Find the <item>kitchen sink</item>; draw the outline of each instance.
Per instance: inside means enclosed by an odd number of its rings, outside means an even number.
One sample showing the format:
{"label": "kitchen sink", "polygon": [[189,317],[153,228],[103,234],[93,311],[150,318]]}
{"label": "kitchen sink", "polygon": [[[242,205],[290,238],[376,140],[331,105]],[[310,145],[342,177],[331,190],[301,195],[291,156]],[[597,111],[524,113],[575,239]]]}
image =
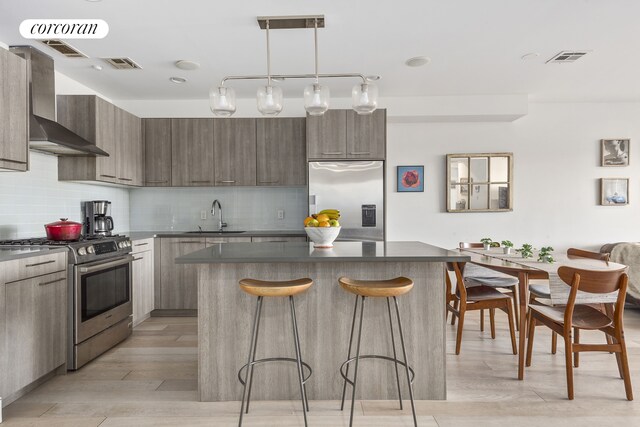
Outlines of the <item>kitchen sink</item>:
{"label": "kitchen sink", "polygon": [[211,234],[215,235],[224,234],[232,234],[245,233],[246,231],[226,230],[222,230],[224,231],[187,231],[187,233],[192,234]]}

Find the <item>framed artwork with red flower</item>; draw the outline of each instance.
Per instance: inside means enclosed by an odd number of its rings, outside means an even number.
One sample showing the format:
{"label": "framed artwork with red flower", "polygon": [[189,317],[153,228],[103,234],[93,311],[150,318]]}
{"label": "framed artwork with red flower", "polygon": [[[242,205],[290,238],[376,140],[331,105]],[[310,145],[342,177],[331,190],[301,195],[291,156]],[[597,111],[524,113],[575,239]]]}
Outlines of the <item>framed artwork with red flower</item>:
{"label": "framed artwork with red flower", "polygon": [[397,192],[424,192],[424,166],[397,166]]}

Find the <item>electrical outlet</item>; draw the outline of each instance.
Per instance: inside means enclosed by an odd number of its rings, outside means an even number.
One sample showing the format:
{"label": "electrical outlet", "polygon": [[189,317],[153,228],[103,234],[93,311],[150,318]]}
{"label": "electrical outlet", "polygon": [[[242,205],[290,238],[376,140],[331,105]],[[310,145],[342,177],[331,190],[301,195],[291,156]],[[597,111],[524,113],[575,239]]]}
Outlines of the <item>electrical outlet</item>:
{"label": "electrical outlet", "polygon": [[206,220],[207,218],[207,212],[205,211],[201,211],[200,214],[200,219],[202,220]]}
{"label": "electrical outlet", "polygon": [[277,211],[277,217],[279,220],[283,220],[284,218],[284,210],[280,209],[278,210]]}

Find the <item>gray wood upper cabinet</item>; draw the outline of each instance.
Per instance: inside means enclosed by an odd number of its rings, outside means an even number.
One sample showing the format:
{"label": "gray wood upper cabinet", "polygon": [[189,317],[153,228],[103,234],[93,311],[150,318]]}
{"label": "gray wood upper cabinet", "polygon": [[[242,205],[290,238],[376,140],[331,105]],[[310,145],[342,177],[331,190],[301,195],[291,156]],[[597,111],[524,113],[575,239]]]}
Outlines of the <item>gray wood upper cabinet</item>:
{"label": "gray wood upper cabinet", "polygon": [[11,349],[6,356],[7,366],[12,368],[5,370],[4,389],[6,393],[14,393],[62,365],[66,363],[66,348],[67,286],[66,269],[64,271],[5,284],[6,346]]}
{"label": "gray wood upper cabinet", "polygon": [[214,166],[214,119],[192,119],[171,119],[171,186],[213,186],[215,181]]}
{"label": "gray wood upper cabinet", "polygon": [[306,159],[306,118],[272,118],[268,119],[257,119],[257,186],[299,186],[306,185],[307,168]]}
{"label": "gray wood upper cabinet", "polygon": [[171,161],[172,157],[171,134],[171,119],[142,119],[142,126],[144,138],[144,186],[154,187],[158,186],[162,187],[171,186]]}
{"label": "gray wood upper cabinet", "polygon": [[352,110],[329,110],[322,116],[307,116],[307,151],[309,160],[336,159],[343,159],[384,160],[386,156],[386,109],[379,109],[370,115],[359,115]]}
{"label": "gray wood upper cabinet", "polygon": [[346,152],[346,136],[347,110],[329,110],[321,116],[312,116],[308,115],[306,120],[307,150],[309,160],[326,159],[342,159],[347,157]]}
{"label": "gray wood upper cabinet", "polygon": [[117,142],[116,147],[116,170],[117,182],[126,185],[134,185],[138,186],[142,185],[143,166],[142,153],[141,128],[141,123],[139,118],[121,109],[116,107],[115,116],[115,133]]}
{"label": "gray wood upper cabinet", "polygon": [[28,170],[28,81],[26,67],[26,60],[0,47],[0,169],[22,171]]}
{"label": "gray wood upper cabinet", "polygon": [[367,115],[360,115],[352,110],[347,110],[347,121],[346,125],[347,145],[347,158],[352,159],[367,159],[384,160],[386,156],[386,109],[378,109],[371,114]]}
{"label": "gray wood upper cabinet", "polygon": [[137,186],[142,185],[143,164],[142,153],[141,127],[139,118],[94,95],[62,95],[57,97],[57,119],[59,123],[91,142],[109,154],[108,157],[101,156],[91,157],[58,157],[59,168],[58,173],[59,180],[88,181],[99,181],[131,186]]}
{"label": "gray wood upper cabinet", "polygon": [[248,118],[227,118],[215,120],[214,131],[215,186],[256,186],[256,119]]}

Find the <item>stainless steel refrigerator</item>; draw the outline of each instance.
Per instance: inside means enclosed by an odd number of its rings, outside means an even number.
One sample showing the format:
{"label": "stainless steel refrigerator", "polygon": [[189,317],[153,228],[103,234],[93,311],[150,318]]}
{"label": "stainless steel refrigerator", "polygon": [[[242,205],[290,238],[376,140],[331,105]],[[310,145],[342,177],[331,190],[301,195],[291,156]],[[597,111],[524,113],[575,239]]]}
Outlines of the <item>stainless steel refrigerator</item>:
{"label": "stainless steel refrigerator", "polygon": [[382,241],[385,237],[384,180],[384,161],[324,161],[322,162],[309,162],[309,214],[317,213],[324,209],[339,209],[341,213],[340,223],[342,228],[338,240]]}

